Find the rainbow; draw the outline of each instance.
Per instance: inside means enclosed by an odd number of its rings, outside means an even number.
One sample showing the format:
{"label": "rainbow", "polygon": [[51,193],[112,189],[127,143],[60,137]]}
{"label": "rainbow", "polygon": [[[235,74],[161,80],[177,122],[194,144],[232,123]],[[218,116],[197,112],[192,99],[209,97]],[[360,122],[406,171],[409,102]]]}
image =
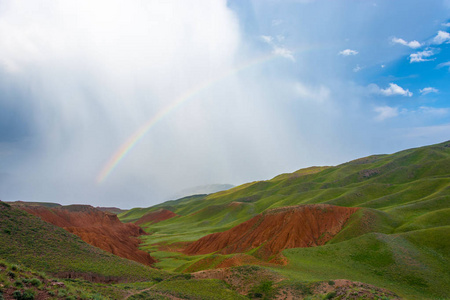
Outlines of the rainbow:
{"label": "rainbow", "polygon": [[194,98],[194,96],[198,94],[224,79],[241,71],[248,68],[268,61],[280,56],[276,54],[269,54],[255,59],[216,77],[214,77],[199,84],[179,96],[172,102],[157,113],[130,136],[118,149],[110,158],[101,170],[96,179],[97,183],[102,183],[109,176],[119,163],[136,145],[146,134],[153,126],[170,114],[185,104],[190,100]]}

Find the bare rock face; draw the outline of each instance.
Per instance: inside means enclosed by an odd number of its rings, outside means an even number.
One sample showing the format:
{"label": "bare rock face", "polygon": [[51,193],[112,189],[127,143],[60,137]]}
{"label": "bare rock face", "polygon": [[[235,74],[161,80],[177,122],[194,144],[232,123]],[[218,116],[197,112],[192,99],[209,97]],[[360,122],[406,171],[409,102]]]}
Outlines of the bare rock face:
{"label": "bare rock face", "polygon": [[39,217],[45,221],[62,228],[78,236],[85,242],[121,257],[136,261],[143,264],[150,265],[156,261],[147,253],[138,249],[140,241],[137,237],[146,233],[138,226],[130,223],[122,223],[115,214],[107,213],[87,205],[72,205],[54,208],[48,208],[40,206],[24,206],[19,208]]}
{"label": "bare rock face", "polygon": [[211,253],[217,251],[222,254],[243,253],[261,246],[257,253],[262,257],[267,258],[289,248],[308,247],[323,245],[334,237],[343,227],[351,215],[360,208],[342,207],[324,204],[315,204],[313,205],[303,205],[279,208],[273,209],[263,213],[227,231],[208,235],[200,239],[193,243],[184,250],[184,254],[195,255]]}
{"label": "bare rock face", "polygon": [[154,224],[174,217],[178,215],[173,212],[166,209],[159,209],[159,210],[145,214],[139,219],[135,222],[136,225],[140,225],[146,223],[150,223]]}

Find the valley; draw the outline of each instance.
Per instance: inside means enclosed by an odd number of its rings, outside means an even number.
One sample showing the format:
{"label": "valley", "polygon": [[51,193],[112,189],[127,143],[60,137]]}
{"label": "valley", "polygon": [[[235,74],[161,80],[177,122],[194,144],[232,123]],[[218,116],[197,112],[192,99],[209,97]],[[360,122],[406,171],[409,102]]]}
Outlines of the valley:
{"label": "valley", "polygon": [[[62,206],[58,204],[18,202],[0,203],[0,290],[7,300],[15,291],[35,293],[38,299],[138,299],[429,299],[446,299],[450,297],[450,176],[450,140],[444,143],[406,150],[388,155],[374,155],[358,159],[336,166],[317,166],[279,175],[269,180],[252,182],[211,194],[195,195],[165,202],[148,208],[135,208],[125,211],[114,208],[96,208],[85,205]],[[28,283],[33,278],[39,279],[41,289]],[[53,287],[52,282],[61,282],[65,288]]]}

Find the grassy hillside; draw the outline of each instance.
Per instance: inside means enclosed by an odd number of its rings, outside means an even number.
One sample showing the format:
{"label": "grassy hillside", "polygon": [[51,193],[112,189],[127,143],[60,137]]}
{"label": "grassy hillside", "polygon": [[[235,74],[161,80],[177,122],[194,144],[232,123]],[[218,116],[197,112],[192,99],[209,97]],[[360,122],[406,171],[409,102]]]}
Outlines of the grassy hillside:
{"label": "grassy hillside", "polygon": [[147,230],[155,234],[148,237],[148,243],[188,241],[196,240],[199,236],[214,232],[224,231],[251,218],[267,209],[300,204],[324,203],[342,206],[376,209],[378,214],[385,213],[385,218],[390,219],[390,224],[399,230],[405,230],[414,226],[427,226],[422,215],[441,209],[449,209],[450,191],[450,141],[440,144],[404,151],[389,155],[380,155],[359,159],[334,167],[316,167],[303,169],[293,173],[280,175],[270,180],[250,183],[221,192],[209,195],[199,195],[166,202],[149,208],[136,208],[118,216],[121,220],[127,222],[136,220],[146,213],[162,208],[170,210],[181,216],[149,226]]}
{"label": "grassy hillside", "polygon": [[173,299],[177,297],[183,299],[239,299],[243,297],[233,290],[221,280],[194,279],[187,275],[157,270],[130,260],[124,259],[83,242],[80,238],[35,216],[0,201],[0,299],[124,299],[128,297],[132,299]]}
{"label": "grassy hillside", "polygon": [[133,221],[148,212],[163,208],[170,210],[180,216],[154,224],[142,224],[143,228],[152,235],[145,237],[144,249],[155,251],[151,254],[161,260],[156,266],[169,270],[191,270],[190,266],[202,265],[206,268],[213,267],[203,261],[224,261],[218,254],[202,256],[187,256],[175,251],[208,234],[227,230],[271,208],[303,204],[325,203],[340,206],[363,208],[350,218],[345,228],[326,245],[321,247],[292,249],[283,252],[288,262],[287,268],[274,268],[298,280],[323,280],[342,278],[363,281],[391,289],[408,298],[435,298],[450,297],[448,289],[450,282],[449,234],[450,198],[450,141],[439,144],[407,150],[388,155],[374,155],[331,167],[313,167],[277,176],[271,180],[248,183],[225,191],[209,195],[198,195],[164,203],[148,208],[134,209],[118,216],[124,221]]}
{"label": "grassy hillside", "polygon": [[[67,288],[61,291],[61,297],[96,298],[95,294],[114,299],[166,299],[175,297],[183,299],[240,299],[240,294],[271,298],[275,295],[302,295],[311,299],[331,298],[343,292],[341,284],[346,285],[345,293],[363,293],[375,295],[371,299],[397,297],[385,290],[357,283],[342,283],[346,280],[359,281],[392,291],[407,299],[443,299],[450,298],[450,202],[450,142],[403,151],[389,155],[375,155],[331,167],[313,167],[279,175],[270,180],[249,183],[211,195],[197,195],[167,202],[148,208],[136,208],[120,214],[119,218],[126,222],[135,222],[148,213],[166,209],[174,213],[174,217],[156,223],[148,222],[141,225],[149,234],[140,247],[158,260],[153,269],[132,261],[120,258],[89,245],[66,231],[5,203],[0,202],[0,260],[0,291],[9,297],[16,289],[22,293],[41,293],[30,281],[34,278],[38,279],[46,293],[60,293],[45,276],[68,277],[79,277],[90,280],[72,279],[63,282]],[[269,258],[257,256],[259,247],[245,249],[246,253],[187,255],[179,252],[193,242],[209,234],[228,230],[270,209],[295,205],[320,203],[359,208],[345,223],[343,229],[324,245],[310,248],[291,248]],[[236,267],[223,271],[215,270],[190,274],[186,273],[217,268],[238,266],[244,264],[261,266]],[[264,275],[271,274],[265,280],[252,280]],[[93,282],[110,282],[109,286]],[[318,287],[326,289],[318,293]]]}
{"label": "grassy hillside", "polygon": [[448,272],[450,264],[450,226],[416,231],[407,233],[388,235],[376,233],[371,233],[341,243],[331,244],[320,247],[288,249],[283,252],[290,262],[286,267],[276,269],[280,272],[292,278],[308,281],[327,280],[342,278],[366,282],[395,291],[407,299],[449,298],[450,277]]}
{"label": "grassy hillside", "polygon": [[155,277],[163,276],[162,272],[150,268],[138,263],[118,257],[86,243],[76,236],[60,228],[43,221],[39,218],[4,203],[0,201],[0,257],[12,263],[18,263],[30,268],[63,277],[82,277],[102,281],[114,281],[149,280]]}

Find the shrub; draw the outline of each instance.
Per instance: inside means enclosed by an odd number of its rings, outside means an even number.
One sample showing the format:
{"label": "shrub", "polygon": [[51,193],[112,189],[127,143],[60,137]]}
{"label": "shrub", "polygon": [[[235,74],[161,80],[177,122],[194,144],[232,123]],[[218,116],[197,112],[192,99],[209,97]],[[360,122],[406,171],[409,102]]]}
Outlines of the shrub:
{"label": "shrub", "polygon": [[13,292],[12,295],[14,299],[18,299],[18,300],[22,299],[22,295],[21,291],[17,290]]}
{"label": "shrub", "polygon": [[308,295],[312,294],[311,287],[303,283],[299,282],[298,282],[293,285],[293,286],[296,290],[300,291],[303,295]]}
{"label": "shrub", "polygon": [[22,297],[21,299],[24,300],[31,300],[35,299],[35,291],[31,290],[32,289],[28,289],[23,292]]}
{"label": "shrub", "polygon": [[35,293],[33,290],[27,289],[22,293],[18,290],[14,291],[12,295],[14,299],[21,300],[34,300],[35,298]]}
{"label": "shrub", "polygon": [[327,282],[329,283],[328,284],[332,286],[336,283],[335,282],[331,280]]}
{"label": "shrub", "polygon": [[11,268],[11,270],[15,271],[19,270],[19,267],[16,265],[12,265]]}
{"label": "shrub", "polygon": [[23,286],[23,282],[19,279],[14,282],[14,286],[19,287],[17,288],[22,288]]}
{"label": "shrub", "polygon": [[16,278],[16,276],[17,276],[15,272],[11,271],[8,271],[8,276],[12,278]]}
{"label": "shrub", "polygon": [[66,297],[68,293],[66,289],[59,289],[58,292],[58,297]]}
{"label": "shrub", "polygon": [[258,285],[253,287],[248,295],[249,296],[255,298],[263,298],[268,299],[272,298],[274,290],[273,287],[273,282],[271,281],[263,281]]}
{"label": "shrub", "polygon": [[30,282],[33,286],[37,286],[37,287],[41,285],[43,283],[37,278],[32,278],[30,281]]}
{"label": "shrub", "polygon": [[330,299],[334,298],[337,294],[335,291],[331,291],[333,292],[330,292],[326,295],[324,299]]}

